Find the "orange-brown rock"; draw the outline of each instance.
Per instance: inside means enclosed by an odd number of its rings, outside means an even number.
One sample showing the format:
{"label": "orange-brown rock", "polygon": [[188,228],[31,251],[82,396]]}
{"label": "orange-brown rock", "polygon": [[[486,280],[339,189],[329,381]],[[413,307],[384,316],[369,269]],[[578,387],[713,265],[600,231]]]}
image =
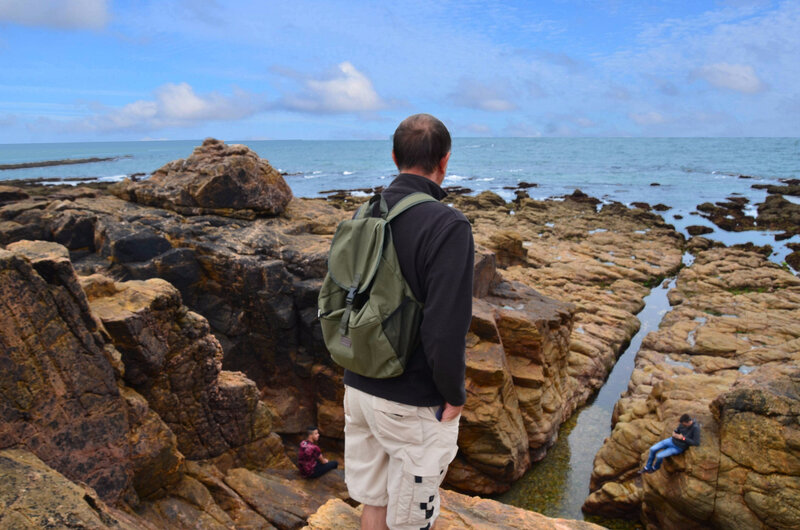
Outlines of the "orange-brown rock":
{"label": "orange-brown rock", "polygon": [[[533,460],[541,459],[554,441],[561,423],[603,383],[617,356],[640,327],[635,315],[643,306],[643,299],[649,292],[649,286],[677,270],[681,262],[682,238],[658,216],[639,210],[631,210],[619,204],[598,206],[580,193],[563,201],[536,201],[526,198],[507,204],[489,191],[476,197],[460,196],[453,201],[472,221],[477,248],[496,252],[501,282],[490,269],[488,259],[476,260],[476,277],[482,277],[480,295],[499,308],[496,322],[513,379],[516,396],[524,421]],[[516,296],[506,287],[518,282],[534,289]],[[558,302],[571,304],[568,315],[556,309]],[[500,301],[505,295],[517,301]],[[530,307],[540,308],[531,314]],[[477,263],[482,263],[479,275]]]}
{"label": "orange-brown rock", "polygon": [[[614,409],[614,430],[596,457],[590,496],[584,504],[585,511],[609,515],[642,516],[650,527],[790,528],[797,521],[798,498],[796,463],[800,457],[800,449],[790,441],[798,437],[797,418],[800,394],[796,372],[800,354],[800,280],[755,252],[738,249],[713,248],[699,253],[693,265],[680,272],[672,301],[681,302],[666,314],[659,330],[648,335],[643,342],[627,391]],[[702,444],[665,461],[661,471],[641,477],[635,471],[643,465],[649,445],[668,436],[683,412],[691,413],[701,425]]]}
{"label": "orange-brown rock", "polygon": [[186,456],[195,459],[214,457],[268,436],[271,430],[271,418],[265,405],[260,402],[258,388],[241,373],[221,371],[222,349],[217,339],[212,335],[206,319],[182,306],[179,290],[163,280],[153,279],[145,281],[132,281],[114,284],[113,292],[89,288],[91,309],[102,322],[117,349],[121,352],[125,370],[124,379],[135,389],[144,395],[152,409],[157,412],[177,437],[179,450]]}
{"label": "orange-brown rock", "polygon": [[0,451],[0,527],[10,529],[67,528],[89,528],[93,529],[112,528],[123,530],[156,530],[157,527],[104,503],[90,487],[73,482],[47,465],[32,453],[21,449],[6,449]]}
{"label": "orange-brown rock", "polygon": [[69,479],[83,482],[95,489],[101,498],[114,503],[131,490],[133,475],[128,435],[130,428],[125,401],[120,393],[97,321],[92,318],[86,297],[80,287],[65,248],[53,243],[18,242],[0,251],[0,327],[0,448],[23,446]]}

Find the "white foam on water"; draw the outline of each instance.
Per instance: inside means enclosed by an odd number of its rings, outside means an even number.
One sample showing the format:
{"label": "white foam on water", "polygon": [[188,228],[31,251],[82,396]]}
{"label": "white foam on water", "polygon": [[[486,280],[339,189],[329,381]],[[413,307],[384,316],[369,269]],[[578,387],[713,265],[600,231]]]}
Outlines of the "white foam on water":
{"label": "white foam on water", "polygon": [[445,179],[445,181],[458,181],[467,180],[470,178],[468,177],[457,175],[447,175]]}
{"label": "white foam on water", "polygon": [[342,175],[351,175],[355,173],[352,171],[344,171],[343,170]]}

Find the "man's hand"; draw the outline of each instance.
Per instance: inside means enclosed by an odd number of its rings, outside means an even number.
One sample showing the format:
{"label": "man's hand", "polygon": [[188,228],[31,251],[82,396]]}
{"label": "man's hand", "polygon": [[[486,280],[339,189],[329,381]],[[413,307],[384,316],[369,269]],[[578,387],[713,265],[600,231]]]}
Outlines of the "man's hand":
{"label": "man's hand", "polygon": [[324,464],[328,463],[328,459],[320,455],[319,460],[322,464]]}
{"label": "man's hand", "polygon": [[446,422],[450,421],[454,419],[462,412],[463,406],[454,406],[446,402],[445,404],[441,419],[442,422]]}

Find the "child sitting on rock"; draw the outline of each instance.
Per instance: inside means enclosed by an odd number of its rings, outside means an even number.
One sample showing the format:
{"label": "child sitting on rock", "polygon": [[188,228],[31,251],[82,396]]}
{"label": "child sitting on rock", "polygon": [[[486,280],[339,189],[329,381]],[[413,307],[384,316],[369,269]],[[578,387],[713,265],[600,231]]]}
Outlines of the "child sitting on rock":
{"label": "child sitting on rock", "polygon": [[298,454],[298,465],[300,472],[304,477],[311,478],[317,478],[338,467],[338,461],[330,461],[324,457],[317,443],[320,437],[319,429],[315,426],[311,426],[307,428],[307,438],[300,443]]}

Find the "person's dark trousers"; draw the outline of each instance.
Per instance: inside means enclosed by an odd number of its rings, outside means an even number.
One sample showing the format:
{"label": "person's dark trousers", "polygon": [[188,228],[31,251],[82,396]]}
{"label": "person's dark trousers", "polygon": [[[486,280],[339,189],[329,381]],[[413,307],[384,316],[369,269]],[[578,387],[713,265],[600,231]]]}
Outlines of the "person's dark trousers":
{"label": "person's dark trousers", "polygon": [[316,463],[314,470],[308,478],[317,478],[334,469],[338,467],[338,461],[330,461],[327,463],[323,464],[319,462]]}

